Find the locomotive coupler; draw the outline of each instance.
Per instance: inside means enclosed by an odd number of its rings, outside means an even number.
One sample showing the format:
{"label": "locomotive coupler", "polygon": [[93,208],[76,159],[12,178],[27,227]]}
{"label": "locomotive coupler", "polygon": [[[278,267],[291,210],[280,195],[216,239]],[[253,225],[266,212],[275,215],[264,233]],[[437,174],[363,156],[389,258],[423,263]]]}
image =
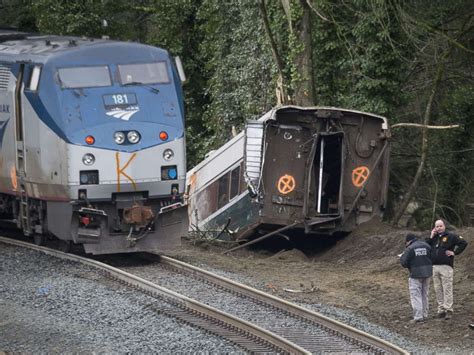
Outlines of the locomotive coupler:
{"label": "locomotive coupler", "polygon": [[140,228],[145,226],[152,222],[154,218],[154,214],[151,207],[147,206],[142,206],[138,204],[134,204],[131,208],[125,208],[123,211],[123,221],[127,224],[133,225]]}
{"label": "locomotive coupler", "polygon": [[[128,235],[126,239],[129,243],[129,247],[134,247],[137,241],[142,238],[150,231],[154,221],[154,214],[151,207],[147,206],[143,206],[135,203],[132,207],[123,209],[123,220],[125,223],[130,225],[130,230]],[[132,235],[134,231],[138,231],[142,230],[141,234],[137,236]]]}

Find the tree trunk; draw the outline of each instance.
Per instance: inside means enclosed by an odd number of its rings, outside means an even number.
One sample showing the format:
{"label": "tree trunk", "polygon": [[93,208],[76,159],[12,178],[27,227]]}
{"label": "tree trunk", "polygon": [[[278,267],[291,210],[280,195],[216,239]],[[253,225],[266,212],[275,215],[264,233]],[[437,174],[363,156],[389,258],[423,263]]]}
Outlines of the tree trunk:
{"label": "tree trunk", "polygon": [[258,3],[258,7],[262,16],[263,22],[264,27],[268,37],[268,41],[270,42],[270,47],[272,50],[273,60],[274,60],[278,70],[278,76],[276,90],[277,106],[284,105],[288,104],[289,102],[285,87],[285,78],[283,72],[285,66],[281,57],[280,53],[278,52],[278,48],[272,33],[268,19],[267,10],[265,3],[265,0],[260,0]]}
{"label": "tree trunk", "polygon": [[294,101],[296,105],[303,106],[314,106],[313,89],[312,52],[311,33],[310,8],[305,0],[300,0],[300,5],[303,11],[301,17],[294,20],[293,24],[294,28],[294,34],[298,42],[302,47],[294,59],[294,65],[297,70],[298,74],[293,82],[294,92]]}

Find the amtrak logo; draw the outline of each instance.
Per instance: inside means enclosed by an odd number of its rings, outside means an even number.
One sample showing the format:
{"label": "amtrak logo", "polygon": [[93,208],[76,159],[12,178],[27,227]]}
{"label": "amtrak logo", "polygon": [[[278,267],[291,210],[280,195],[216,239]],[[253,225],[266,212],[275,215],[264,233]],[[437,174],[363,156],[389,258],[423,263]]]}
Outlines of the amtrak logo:
{"label": "amtrak logo", "polygon": [[107,115],[112,117],[119,118],[126,121],[130,120],[130,119],[135,113],[139,112],[139,109],[137,108],[135,109],[122,109],[114,110],[106,112]]}

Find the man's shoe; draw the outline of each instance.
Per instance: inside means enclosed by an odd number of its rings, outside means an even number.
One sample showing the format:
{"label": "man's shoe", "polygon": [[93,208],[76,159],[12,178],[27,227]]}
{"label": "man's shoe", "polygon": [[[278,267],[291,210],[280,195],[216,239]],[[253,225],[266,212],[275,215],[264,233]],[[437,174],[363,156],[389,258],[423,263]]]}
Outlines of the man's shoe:
{"label": "man's shoe", "polygon": [[415,324],[424,323],[424,319],[413,319],[408,322],[411,324]]}
{"label": "man's shoe", "polygon": [[438,318],[445,318],[446,317],[446,313],[444,312],[439,312],[437,315]]}
{"label": "man's shoe", "polygon": [[454,312],[447,311],[445,315],[445,318],[443,319],[448,320],[452,318],[452,313]]}

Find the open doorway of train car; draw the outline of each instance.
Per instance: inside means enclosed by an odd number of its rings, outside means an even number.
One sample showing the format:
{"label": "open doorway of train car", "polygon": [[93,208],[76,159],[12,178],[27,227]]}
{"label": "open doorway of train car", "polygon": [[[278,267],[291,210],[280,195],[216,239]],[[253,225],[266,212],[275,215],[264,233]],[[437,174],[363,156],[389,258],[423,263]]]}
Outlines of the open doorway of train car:
{"label": "open doorway of train car", "polygon": [[335,217],[340,215],[342,211],[342,200],[341,202],[342,190],[343,160],[343,132],[327,133],[319,134],[314,141],[307,173],[308,173],[308,189],[306,195],[306,209],[305,213],[307,218],[324,216],[331,217]]}

